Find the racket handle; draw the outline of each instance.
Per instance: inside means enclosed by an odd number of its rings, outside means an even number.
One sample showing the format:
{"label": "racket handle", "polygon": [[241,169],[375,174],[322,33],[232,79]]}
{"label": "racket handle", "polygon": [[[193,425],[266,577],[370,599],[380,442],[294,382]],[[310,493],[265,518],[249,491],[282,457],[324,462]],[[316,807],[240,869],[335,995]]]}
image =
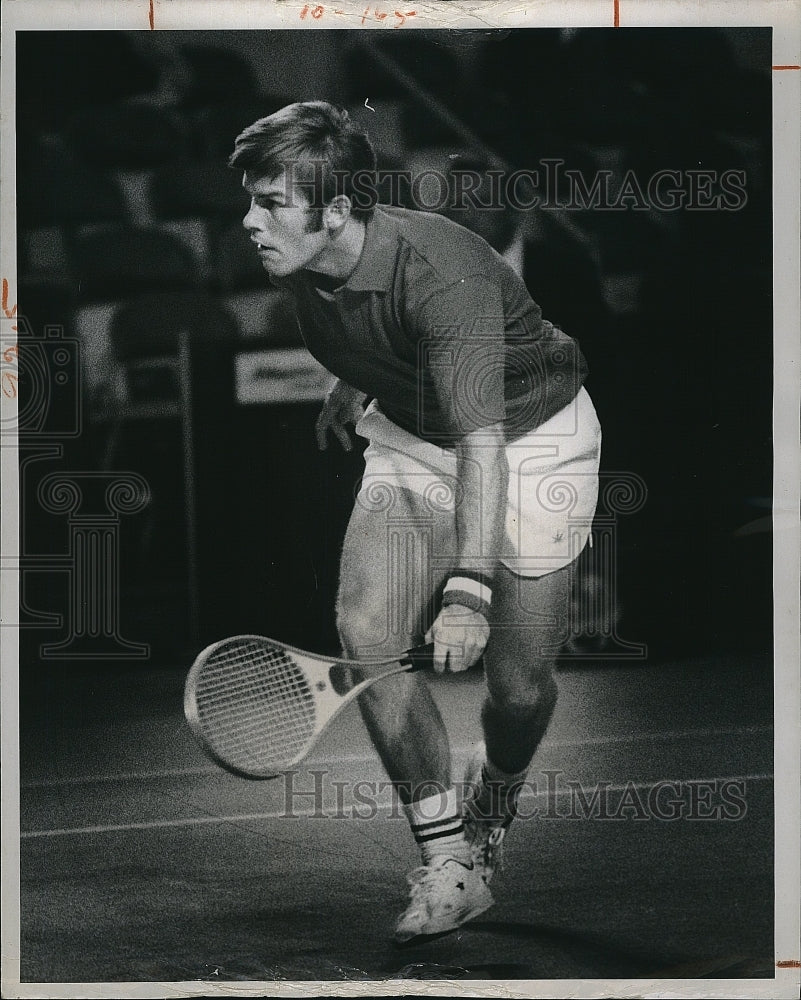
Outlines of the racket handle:
{"label": "racket handle", "polygon": [[399,660],[401,665],[409,664],[409,670],[413,671],[421,669],[429,668],[433,665],[434,643],[429,643],[410,648]]}

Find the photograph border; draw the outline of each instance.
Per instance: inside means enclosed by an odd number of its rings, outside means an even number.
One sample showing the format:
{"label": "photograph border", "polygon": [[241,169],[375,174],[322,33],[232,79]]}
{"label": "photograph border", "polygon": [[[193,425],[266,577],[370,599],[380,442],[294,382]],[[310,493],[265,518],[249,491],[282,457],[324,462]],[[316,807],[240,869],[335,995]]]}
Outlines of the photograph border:
{"label": "photograph border", "polygon": [[[66,983],[20,983],[19,894],[20,890],[19,801],[18,635],[14,628],[0,627],[2,666],[0,707],[2,740],[2,994],[8,997],[264,996],[326,996],[530,996],[577,997],[631,996],[792,997],[799,983],[800,790],[799,585],[801,448],[799,444],[799,406],[801,402],[801,275],[799,271],[799,109],[801,102],[801,4],[798,0],[736,0],[688,4],[679,0],[536,0],[524,6],[517,2],[429,2],[416,2],[403,30],[440,28],[769,26],[773,28],[774,460],[773,502],[774,532],[775,905],[776,978],[772,980],[599,980],[469,981],[274,982]],[[393,30],[379,24],[361,23],[365,3],[337,2],[343,16],[300,20],[301,0],[8,0],[2,7],[2,109],[0,207],[3,240],[0,273],[7,278],[10,291],[3,304],[9,320],[16,286],[15,145],[15,31],[35,28],[141,30],[224,29]],[[2,441],[2,550],[17,551],[19,520],[19,481],[14,438]],[[1,622],[16,621],[19,594],[17,574],[5,570],[0,580]],[[0,396],[2,421],[14,422],[16,400]]]}

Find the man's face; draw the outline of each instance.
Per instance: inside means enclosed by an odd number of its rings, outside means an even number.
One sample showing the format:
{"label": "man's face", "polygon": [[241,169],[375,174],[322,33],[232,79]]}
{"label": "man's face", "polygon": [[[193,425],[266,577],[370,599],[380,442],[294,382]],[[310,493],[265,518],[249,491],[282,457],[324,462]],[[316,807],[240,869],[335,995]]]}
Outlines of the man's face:
{"label": "man's face", "polygon": [[319,214],[310,208],[304,195],[290,186],[284,173],[272,179],[254,177],[245,171],[243,186],[252,198],[250,208],[242,223],[256,246],[256,250],[267,273],[277,277],[285,276],[314,265],[328,247],[329,235],[324,226],[316,231],[309,231],[319,218]]}

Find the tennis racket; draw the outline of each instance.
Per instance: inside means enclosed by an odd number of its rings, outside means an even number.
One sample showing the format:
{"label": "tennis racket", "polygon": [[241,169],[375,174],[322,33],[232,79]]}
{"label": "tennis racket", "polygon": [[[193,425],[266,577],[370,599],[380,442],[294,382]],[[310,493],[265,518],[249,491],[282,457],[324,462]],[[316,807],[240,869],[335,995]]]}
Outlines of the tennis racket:
{"label": "tennis racket", "polygon": [[386,677],[432,665],[433,643],[416,647],[389,660],[353,662],[306,652],[264,637],[243,634],[211,644],[198,655],[186,679],[184,697],[184,715],[203,749],[217,764],[239,776],[254,779],[273,778],[306,757],[324,730],[343,708],[374,683]]}

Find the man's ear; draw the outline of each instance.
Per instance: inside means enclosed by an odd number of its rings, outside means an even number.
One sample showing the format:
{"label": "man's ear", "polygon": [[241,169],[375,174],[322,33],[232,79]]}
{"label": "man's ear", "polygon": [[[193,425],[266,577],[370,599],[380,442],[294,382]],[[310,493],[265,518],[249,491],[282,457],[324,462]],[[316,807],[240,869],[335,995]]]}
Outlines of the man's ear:
{"label": "man's ear", "polygon": [[323,219],[324,223],[328,229],[335,232],[344,227],[351,215],[351,200],[345,195],[341,194],[334,197],[325,207],[323,213]]}

